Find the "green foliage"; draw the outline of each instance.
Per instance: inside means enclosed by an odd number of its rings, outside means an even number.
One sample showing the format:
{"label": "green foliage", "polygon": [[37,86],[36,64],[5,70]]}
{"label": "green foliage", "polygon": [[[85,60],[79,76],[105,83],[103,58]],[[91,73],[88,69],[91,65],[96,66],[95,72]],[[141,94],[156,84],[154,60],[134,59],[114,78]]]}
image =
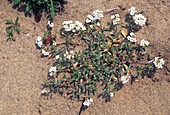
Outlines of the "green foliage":
{"label": "green foliage", "polygon": [[[64,33],[63,31],[63,36],[66,36],[65,42],[66,46],[61,47],[59,44],[52,47],[52,51],[53,56],[59,55],[60,58],[56,60],[55,64],[56,70],[56,75],[50,76],[48,80],[44,84],[44,86],[49,87],[50,92],[57,92],[63,95],[67,95],[71,98],[77,98],[81,100],[85,97],[90,97],[94,95],[100,85],[103,89],[98,95],[100,96],[109,97],[110,93],[120,89],[123,85],[122,81],[120,80],[122,75],[131,75],[131,71],[135,71],[135,64],[132,63],[137,63],[137,61],[143,58],[142,52],[144,52],[145,48],[141,46],[136,45],[125,38],[127,37],[123,35],[124,31],[122,29],[118,29],[117,24],[113,29],[112,27],[102,28],[99,27],[94,24],[94,28],[92,29],[87,25],[88,30],[84,31],[80,31],[76,34],[71,32],[69,33]],[[142,65],[141,69],[142,73],[138,73],[139,69],[137,71],[136,77],[151,76],[153,72],[152,65],[147,64]],[[66,51],[70,52],[72,50],[77,50],[74,54],[74,58],[68,59],[68,57],[64,56]],[[84,44],[85,47],[83,47],[79,50],[76,48],[81,45]],[[76,43],[75,38],[78,38],[79,44]],[[68,53],[69,56],[73,54]],[[67,77],[66,73],[69,74]]]}
{"label": "green foliage", "polygon": [[[40,18],[41,17],[41,13],[44,11],[46,11],[46,13],[48,13],[53,20],[57,12],[59,12],[62,8],[64,3],[66,3],[66,0],[13,0],[13,2],[12,2],[14,6],[21,5],[23,5],[25,8],[26,13],[28,13],[32,15],[33,14],[37,15],[36,16],[36,18]],[[39,20],[41,19],[36,19]]]}
{"label": "green foliage", "polygon": [[16,40],[13,34],[13,31],[16,31],[18,35],[19,33],[20,35],[20,27],[19,22],[19,18],[17,17],[15,21],[16,22],[14,22],[10,20],[6,20],[6,24],[9,25],[6,29],[7,37],[8,37],[7,40],[11,40],[15,41]]}
{"label": "green foliage", "polygon": [[[99,98],[101,96],[108,100],[112,97],[114,92],[122,88],[122,87],[129,79],[131,83],[136,80],[135,79],[147,77],[149,78],[153,78],[157,68],[163,68],[164,60],[156,56],[155,59],[151,60],[149,55],[146,51],[147,46],[149,45],[149,41],[143,39],[138,42],[135,34],[129,28],[130,23],[126,22],[120,22],[118,13],[111,17],[112,21],[107,23],[108,24],[106,27],[102,27],[100,17],[102,17],[101,11],[97,10],[93,12],[97,14],[87,17],[85,25],[77,21],[74,24],[73,21],[63,21],[63,27],[61,30],[61,35],[63,40],[64,38],[64,43],[57,43],[56,38],[52,38],[50,31],[48,34],[48,39],[42,39],[43,45],[39,47],[43,50],[48,51],[49,57],[50,58],[56,57],[56,60],[53,65],[49,70],[48,78],[43,84],[43,90],[42,94],[48,95],[54,93],[58,93],[66,97],[71,98],[78,98],[78,100],[82,100],[85,106],[89,106],[89,102],[88,99],[97,94]],[[131,22],[135,21],[132,18]],[[48,56],[45,53],[44,56]],[[94,16],[99,16],[97,18]],[[36,40],[40,42],[42,41]]]}

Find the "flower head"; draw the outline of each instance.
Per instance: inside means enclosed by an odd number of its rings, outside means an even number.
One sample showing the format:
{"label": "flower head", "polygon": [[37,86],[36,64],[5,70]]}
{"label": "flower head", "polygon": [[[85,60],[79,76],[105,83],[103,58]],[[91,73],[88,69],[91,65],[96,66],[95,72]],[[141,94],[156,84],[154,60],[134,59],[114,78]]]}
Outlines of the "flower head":
{"label": "flower head", "polygon": [[135,14],[133,17],[133,19],[136,25],[142,26],[146,24],[145,23],[147,19],[141,14]]}
{"label": "flower head", "polygon": [[135,8],[136,7],[131,7],[129,10],[129,14],[133,16],[133,14],[134,16],[136,12],[137,12]]}
{"label": "flower head", "polygon": [[64,53],[64,57],[65,57],[70,60],[72,58],[74,58],[74,52],[72,51],[70,51],[70,54],[67,50],[65,54]]}
{"label": "flower head", "polygon": [[112,91],[110,94],[110,97],[113,97],[114,95],[114,93]]}
{"label": "flower head", "polygon": [[113,23],[113,25],[119,24],[118,23],[120,20],[120,15],[118,14],[114,14],[116,15],[113,15],[112,14],[111,19],[114,19],[112,23]]}
{"label": "flower head", "polygon": [[93,18],[96,20],[101,18],[104,17],[103,12],[104,11],[96,10],[94,11],[93,12]]}
{"label": "flower head", "polygon": [[47,56],[51,53],[49,52],[48,52],[43,49],[42,48],[42,54],[45,56]]}
{"label": "flower head", "polygon": [[158,68],[163,68],[164,63],[165,65],[165,60],[164,62],[163,58],[157,57],[155,57],[153,61],[154,65]]}
{"label": "flower head", "polygon": [[65,21],[62,23],[63,27],[65,30],[65,31],[69,32],[67,31],[72,31],[75,27],[75,25],[72,20],[67,20],[69,21]]}
{"label": "flower head", "polygon": [[51,21],[48,21],[48,24],[51,28],[55,26],[54,25]]}
{"label": "flower head", "polygon": [[131,77],[131,76],[127,74],[127,75],[121,77],[121,80],[123,84],[127,83]]}
{"label": "flower head", "polygon": [[57,55],[55,57],[57,61],[60,57],[61,56]]}
{"label": "flower head", "polygon": [[68,32],[69,31],[75,32],[81,29],[81,30],[85,31],[83,30],[86,30],[86,27],[84,26],[83,25],[81,22],[77,21],[76,20],[74,24],[72,20],[68,20],[70,21],[65,21],[62,23],[63,27],[65,30],[66,31]]}
{"label": "flower head", "polygon": [[127,39],[131,42],[136,42],[137,41],[135,37],[137,36],[135,35],[132,31],[128,37],[127,35]]}
{"label": "flower head", "polygon": [[84,106],[89,106],[93,101],[93,99],[91,97],[90,99],[86,99],[83,103]]}
{"label": "flower head", "polygon": [[42,37],[40,36],[38,36],[36,40],[36,44],[40,49],[42,47],[43,43],[41,40],[42,40]]}
{"label": "flower head", "polygon": [[87,15],[86,23],[92,23],[96,21],[96,20],[100,20],[100,18],[104,17],[103,12],[104,11],[96,10],[94,11],[93,11],[92,15]]}
{"label": "flower head", "polygon": [[47,92],[46,88],[44,88],[41,93],[44,94],[48,93]]}
{"label": "flower head", "polygon": [[144,46],[142,47],[147,46],[149,45],[149,41],[142,39],[140,42],[140,46]]}
{"label": "flower head", "polygon": [[56,67],[51,67],[49,70],[49,75],[52,76],[56,73]]}

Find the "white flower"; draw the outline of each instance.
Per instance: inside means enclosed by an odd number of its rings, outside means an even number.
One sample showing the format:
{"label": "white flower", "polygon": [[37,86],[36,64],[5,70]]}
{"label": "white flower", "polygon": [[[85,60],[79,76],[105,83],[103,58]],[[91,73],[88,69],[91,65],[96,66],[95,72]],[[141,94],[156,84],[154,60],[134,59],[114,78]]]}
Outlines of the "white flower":
{"label": "white flower", "polygon": [[137,41],[135,37],[137,36],[132,32],[131,31],[130,36],[127,36],[127,39],[131,42],[136,42]]}
{"label": "white flower", "polygon": [[43,44],[42,41],[36,41],[37,46],[40,48],[41,48]]}
{"label": "white flower", "polygon": [[84,27],[83,25],[82,30],[85,31],[86,29],[85,25]]}
{"label": "white flower", "polygon": [[97,20],[100,20],[100,18],[104,17],[103,12],[104,11],[96,10],[94,11],[93,11],[92,15],[87,15],[86,23],[91,23]]}
{"label": "white flower", "polygon": [[76,30],[82,29],[80,28],[83,26],[82,23],[78,22],[80,21],[75,21],[75,26]]}
{"label": "white flower", "polygon": [[131,16],[135,15],[136,11],[137,12],[135,8],[136,7],[131,7],[129,10],[130,15],[133,15]]}
{"label": "white flower", "polygon": [[131,76],[127,74],[127,75],[121,77],[121,80],[123,84],[127,83],[129,80]]}
{"label": "white flower", "polygon": [[165,63],[165,62],[162,57],[161,60],[159,57],[155,57],[155,58],[156,59],[152,60],[154,64],[157,68],[163,68],[163,66]]}
{"label": "white flower", "polygon": [[36,40],[37,41],[41,41],[42,39],[41,35],[40,37],[39,35]]}
{"label": "white flower", "polygon": [[55,72],[56,71],[56,67],[51,67],[49,70],[49,72]]}
{"label": "white flower", "polygon": [[71,29],[73,30],[71,31],[75,33],[77,31],[75,29]]}
{"label": "white flower", "polygon": [[137,36],[132,32],[131,31],[130,36]]}
{"label": "white flower", "polygon": [[67,50],[66,53],[64,54],[64,58],[65,57],[70,60],[72,58],[74,58],[74,52],[72,51],[71,50],[69,54]]}
{"label": "white flower", "polygon": [[86,99],[83,103],[84,106],[89,106],[93,101],[93,99],[91,97],[90,99]]}
{"label": "white flower", "polygon": [[51,28],[55,26],[54,25],[51,21],[48,21],[48,24]]}
{"label": "white flower", "polygon": [[141,14],[135,14],[133,17],[133,19],[136,25],[140,25],[141,26],[145,25],[145,23],[147,19]]}
{"label": "white flower", "polygon": [[56,71],[56,67],[51,67],[49,70],[49,75],[52,76],[53,76],[54,73],[55,75]]}
{"label": "white flower", "polygon": [[120,17],[120,15],[119,14],[115,14],[115,17]]}
{"label": "white flower", "polygon": [[90,25],[90,28],[93,28],[93,25]]}
{"label": "white flower", "polygon": [[144,46],[142,47],[147,46],[149,45],[149,41],[142,39],[140,42],[140,46]]}
{"label": "white flower", "polygon": [[87,15],[86,23],[91,23],[93,20],[93,16],[91,15]]}
{"label": "white flower", "polygon": [[113,97],[114,95],[114,93],[110,93],[110,97]]}
{"label": "white flower", "polygon": [[98,21],[96,25],[99,26],[100,26],[100,23]]}
{"label": "white flower", "polygon": [[41,93],[43,94],[47,93],[46,88],[44,88]]}
{"label": "white flower", "polygon": [[111,18],[112,20],[113,18],[112,24],[114,25],[118,24],[118,23],[120,20],[120,15],[118,14],[114,14],[116,15],[112,15]]}
{"label": "white flower", "polygon": [[91,97],[89,101],[92,103],[93,101],[93,99]]}
{"label": "white flower", "polygon": [[61,56],[57,55],[55,56],[56,60],[60,58],[60,57]]}
{"label": "white flower", "polygon": [[41,40],[42,40],[42,37],[40,36],[38,36],[36,40],[36,43],[39,48],[41,48],[43,44]]}
{"label": "white flower", "polygon": [[56,46],[58,44],[55,42],[53,42],[53,46]]}
{"label": "white flower", "polygon": [[83,24],[81,22],[77,21],[76,20],[74,24],[72,20],[68,20],[70,21],[65,21],[62,23],[63,27],[65,30],[66,31],[70,31],[75,32],[81,29],[82,30],[86,30],[85,26],[83,26]]}
{"label": "white flower", "polygon": [[94,11],[93,12],[94,19],[96,19],[96,20],[101,18],[104,17],[103,12],[104,11],[96,10]]}
{"label": "white flower", "polygon": [[44,51],[46,50],[42,49],[42,54],[45,56],[47,56],[51,53]]}
{"label": "white flower", "polygon": [[65,31],[69,32],[67,31],[72,31],[75,27],[75,25],[72,20],[67,20],[69,21],[65,21],[62,23],[63,27],[65,30]]}

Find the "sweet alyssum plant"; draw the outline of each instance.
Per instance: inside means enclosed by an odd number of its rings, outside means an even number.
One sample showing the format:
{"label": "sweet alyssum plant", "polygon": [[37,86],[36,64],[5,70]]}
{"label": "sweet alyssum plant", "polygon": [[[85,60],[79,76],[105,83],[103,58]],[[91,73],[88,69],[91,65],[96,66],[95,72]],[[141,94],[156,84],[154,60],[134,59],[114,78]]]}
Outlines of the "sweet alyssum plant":
{"label": "sweet alyssum plant", "polygon": [[[96,95],[104,97],[107,100],[114,96],[115,91],[119,90],[122,86],[130,80],[132,81],[137,78],[146,76],[150,78],[154,77],[154,73],[156,72],[157,68],[163,68],[165,62],[162,58],[158,57],[151,59],[146,49],[149,46],[150,42],[145,39],[139,40],[135,34],[135,28],[141,28],[145,23],[147,19],[133,7],[128,11],[128,19],[131,19],[125,22],[121,19],[119,14],[115,14],[111,16],[111,21],[109,22],[107,27],[102,27],[101,18],[104,18],[103,11],[95,10],[92,15],[88,15],[84,25],[78,21],[64,21],[62,31],[61,33],[65,41],[62,43],[57,43],[56,39],[49,30],[43,37],[39,36],[36,41],[37,47],[41,48],[42,55],[45,56],[51,57],[56,59],[53,65],[49,70],[48,79],[43,83],[43,87],[42,94],[47,95],[54,93],[59,93],[64,96],[70,98],[77,98],[78,100],[82,100],[84,106],[87,107],[93,102],[93,96]],[[124,32],[128,28],[128,33]],[[51,27],[51,31],[53,25],[49,25]]]}

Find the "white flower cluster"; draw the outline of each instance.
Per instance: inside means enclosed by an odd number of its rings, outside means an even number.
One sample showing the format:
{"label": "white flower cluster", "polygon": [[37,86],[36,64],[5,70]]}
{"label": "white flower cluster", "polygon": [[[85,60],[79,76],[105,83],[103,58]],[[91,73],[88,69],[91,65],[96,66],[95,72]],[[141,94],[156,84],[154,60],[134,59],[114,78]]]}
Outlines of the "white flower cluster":
{"label": "white flower cluster", "polygon": [[68,32],[69,31],[75,32],[81,29],[81,30],[85,31],[83,30],[86,30],[86,27],[84,26],[83,25],[81,22],[77,21],[76,20],[74,24],[72,20],[68,20],[70,21],[65,21],[62,23],[63,27],[65,30],[66,31]]}
{"label": "white flower cluster", "polygon": [[121,80],[123,84],[127,83],[131,77],[131,76],[127,74],[128,75],[122,76],[121,75]]}
{"label": "white flower cluster", "polygon": [[141,14],[135,14],[133,17],[133,19],[135,23],[136,24],[141,26],[145,25],[145,23],[147,19]]}
{"label": "white flower cluster", "polygon": [[54,25],[51,21],[48,21],[48,24],[51,28],[55,26]]}
{"label": "white flower cluster", "polygon": [[56,67],[51,67],[49,70],[49,75],[52,76],[56,73]]}
{"label": "white flower cluster", "polygon": [[93,101],[93,99],[91,97],[90,99],[86,99],[83,103],[84,106],[89,106]]}
{"label": "white flower cluster", "polygon": [[163,68],[163,66],[165,63],[166,62],[162,59],[164,58],[156,57],[152,60],[148,62],[153,62],[155,66],[159,69],[159,68]]}
{"label": "white flower cluster", "polygon": [[147,46],[149,45],[149,41],[142,39],[140,42],[140,46],[144,46],[142,47]]}
{"label": "white flower cluster", "polygon": [[94,13],[92,15],[88,15],[86,21],[86,23],[92,23],[97,20],[100,20],[100,18],[104,17],[103,12],[104,11],[96,10],[92,12]]}
{"label": "white flower cluster", "polygon": [[64,54],[64,58],[65,57],[70,60],[72,58],[74,58],[74,52],[72,51],[71,50],[69,54],[67,50],[66,53]]}
{"label": "white flower cluster", "polygon": [[49,52],[48,52],[43,49],[42,48],[42,54],[45,56],[47,56],[51,53]]}
{"label": "white flower cluster", "polygon": [[112,15],[111,18],[111,19],[115,19],[113,21],[113,25],[119,24],[118,23],[120,20],[120,15],[118,14],[114,14],[116,15]]}
{"label": "white flower cluster", "polygon": [[38,36],[36,40],[36,45],[40,48],[41,48],[43,43],[42,42],[42,37],[40,36]]}
{"label": "white flower cluster", "polygon": [[135,8],[136,7],[132,7],[129,9],[129,13],[132,17],[133,15],[133,19],[136,25],[142,26],[145,25],[147,19],[142,15],[143,14],[137,13],[137,12]]}
{"label": "white flower cluster", "polygon": [[136,42],[137,41],[135,37],[137,36],[132,32],[131,31],[130,36],[127,36],[127,39],[131,42]]}

